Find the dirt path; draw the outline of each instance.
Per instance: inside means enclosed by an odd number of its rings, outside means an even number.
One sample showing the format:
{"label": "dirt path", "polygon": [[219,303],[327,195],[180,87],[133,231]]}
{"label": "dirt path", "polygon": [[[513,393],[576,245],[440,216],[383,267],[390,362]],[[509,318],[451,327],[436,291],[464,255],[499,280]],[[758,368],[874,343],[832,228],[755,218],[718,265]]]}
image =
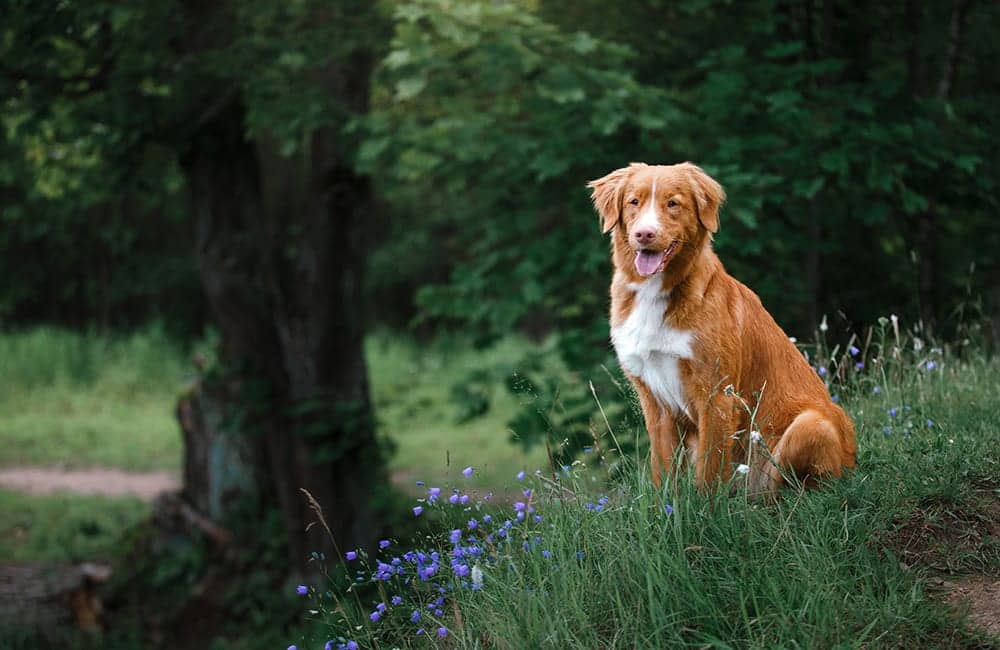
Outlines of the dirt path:
{"label": "dirt path", "polygon": [[129,472],[114,468],[95,468],[72,470],[55,467],[15,467],[0,469],[0,488],[14,490],[32,494],[48,494],[56,492],[67,492],[108,496],[135,496],[149,502],[163,492],[178,489],[181,483],[174,474],[165,471]]}

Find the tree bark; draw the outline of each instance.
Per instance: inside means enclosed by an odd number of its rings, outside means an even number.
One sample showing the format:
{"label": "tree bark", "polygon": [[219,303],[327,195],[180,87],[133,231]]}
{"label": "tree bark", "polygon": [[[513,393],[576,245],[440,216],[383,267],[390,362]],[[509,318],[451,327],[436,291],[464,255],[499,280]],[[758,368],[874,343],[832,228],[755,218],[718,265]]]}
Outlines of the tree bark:
{"label": "tree bark", "polygon": [[[261,485],[255,496],[280,507],[287,536],[290,566],[300,575],[314,574],[319,568],[308,560],[314,551],[331,556],[336,544],[346,548],[369,547],[381,531],[375,502],[387,479],[375,436],[363,350],[362,274],[366,248],[363,225],[373,206],[371,184],[349,166],[338,127],[316,130],[295,155],[284,155],[268,135],[246,138],[246,107],[241,93],[228,91],[203,104],[188,154],[181,159],[189,184],[196,225],[196,246],[203,288],[221,336],[222,387],[198,394],[207,404],[186,406],[188,414],[205,416],[206,409],[229,414],[230,422],[192,428],[186,434],[185,492],[189,501],[225,520],[225,500],[213,492],[253,493],[247,486]],[[366,111],[372,56],[357,56],[313,79],[353,113]],[[214,466],[204,459],[221,455],[237,465],[251,459],[245,470],[263,478],[258,480],[211,476],[227,465]],[[303,488],[321,504],[335,543],[320,525],[316,527]]]}

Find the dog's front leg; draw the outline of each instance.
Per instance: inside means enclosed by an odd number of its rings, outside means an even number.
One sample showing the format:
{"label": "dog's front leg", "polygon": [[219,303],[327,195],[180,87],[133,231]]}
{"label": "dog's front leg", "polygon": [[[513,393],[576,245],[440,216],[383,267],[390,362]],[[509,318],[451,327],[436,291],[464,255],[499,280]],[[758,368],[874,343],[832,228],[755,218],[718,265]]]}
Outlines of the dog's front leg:
{"label": "dog's front leg", "polygon": [[699,488],[705,489],[714,484],[720,479],[724,480],[728,479],[732,455],[732,450],[735,443],[733,435],[742,427],[742,410],[729,396],[719,394],[712,397],[703,409],[699,412],[697,450],[695,465],[695,478]]}
{"label": "dog's front leg", "polygon": [[647,386],[637,378],[631,378],[638,394],[650,442],[651,475],[655,486],[659,488],[662,484],[663,478],[669,475],[673,468],[675,451],[680,442],[680,437],[677,427],[677,423],[672,413],[657,400]]}

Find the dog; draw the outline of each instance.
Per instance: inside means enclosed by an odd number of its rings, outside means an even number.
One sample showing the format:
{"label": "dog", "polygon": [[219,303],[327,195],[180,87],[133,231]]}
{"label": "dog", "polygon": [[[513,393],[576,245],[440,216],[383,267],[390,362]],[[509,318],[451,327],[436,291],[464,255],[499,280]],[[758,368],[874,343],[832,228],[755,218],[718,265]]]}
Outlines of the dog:
{"label": "dog", "polygon": [[588,183],[604,234],[610,233],[613,268],[610,316],[611,340],[621,366],[637,392],[650,441],[652,478],[657,488],[685,457],[692,465],[696,482],[702,490],[729,479],[735,471],[745,475],[753,494],[772,494],[793,475],[810,486],[825,477],[837,477],[856,464],[856,438],[852,420],[832,400],[823,382],[768,312],[754,292],[727,273],[710,244],[719,227],[719,212],[726,195],[721,185],[695,164],[655,165],[633,163]]}

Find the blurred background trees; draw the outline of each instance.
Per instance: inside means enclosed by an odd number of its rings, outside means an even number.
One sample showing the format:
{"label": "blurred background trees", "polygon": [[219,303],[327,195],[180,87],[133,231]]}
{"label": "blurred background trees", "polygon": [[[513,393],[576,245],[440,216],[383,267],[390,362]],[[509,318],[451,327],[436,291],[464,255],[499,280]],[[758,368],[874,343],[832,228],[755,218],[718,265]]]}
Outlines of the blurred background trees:
{"label": "blurred background trees", "polygon": [[806,337],[827,313],[846,329],[895,312],[949,337],[961,319],[992,322],[983,338],[996,337],[1000,304],[997,209],[1000,7],[973,0],[868,3],[807,0],[598,2],[416,0],[270,3],[8,1],[0,11],[0,326],[11,328],[43,323],[117,331],[159,320],[176,338],[192,339],[210,326],[220,333],[219,363],[206,372],[198,407],[223,411],[228,429],[206,445],[246,435],[247,467],[255,495],[282,508],[295,562],[324,543],[301,532],[309,515],[296,489],[307,485],[332,513],[337,534],[369,544],[379,529],[370,489],[384,481],[382,455],[375,440],[361,349],[362,331],[378,326],[430,338],[457,334],[483,347],[512,332],[553,340],[549,350],[571,374],[554,374],[544,358],[512,359],[458,389],[472,415],[488,406],[476,384],[504,381],[529,404],[511,426],[520,438],[570,440],[566,453],[590,438],[594,390],[614,417],[630,417],[611,368],[606,323],[607,250],[583,184],[629,161],[697,162],[717,177],[730,194],[715,246],[732,273],[753,288],[788,333]]}

